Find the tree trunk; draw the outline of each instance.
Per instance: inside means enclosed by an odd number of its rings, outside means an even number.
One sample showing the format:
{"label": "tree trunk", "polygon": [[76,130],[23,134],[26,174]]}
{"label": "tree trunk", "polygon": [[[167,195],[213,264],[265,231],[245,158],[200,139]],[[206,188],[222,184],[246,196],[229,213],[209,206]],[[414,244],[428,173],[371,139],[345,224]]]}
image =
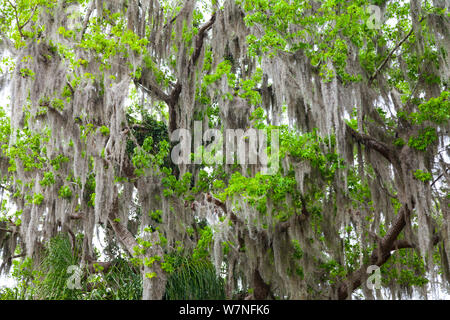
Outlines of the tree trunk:
{"label": "tree trunk", "polygon": [[[164,296],[167,279],[165,272],[161,269],[161,264],[163,260],[163,251],[160,245],[158,244],[159,238],[157,233],[150,233],[144,232],[144,240],[149,241],[153,245],[149,248],[147,248],[147,252],[143,255],[138,256],[138,258],[143,260],[144,265],[140,270],[143,278],[143,291],[142,300],[161,300]],[[109,221],[118,239],[132,257],[136,257],[135,250],[139,246],[133,235],[117,218],[116,213],[118,210],[118,199],[114,201],[113,208],[109,215]],[[149,258],[159,256],[161,260],[160,261],[156,261],[150,266],[146,266],[145,263]]]}
{"label": "tree trunk", "polygon": [[258,269],[257,268],[254,272],[253,280],[254,292],[254,299],[257,300],[265,300],[268,296],[270,291],[270,287],[269,285],[265,283],[260,274]]}

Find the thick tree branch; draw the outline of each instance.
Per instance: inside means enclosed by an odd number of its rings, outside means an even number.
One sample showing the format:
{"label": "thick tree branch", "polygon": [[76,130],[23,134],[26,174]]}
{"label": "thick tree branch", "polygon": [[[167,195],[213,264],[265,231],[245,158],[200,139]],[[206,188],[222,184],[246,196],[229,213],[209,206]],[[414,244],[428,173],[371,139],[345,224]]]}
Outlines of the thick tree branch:
{"label": "thick tree branch", "polygon": [[407,240],[402,239],[399,239],[395,240],[392,246],[392,250],[396,250],[408,248],[416,248],[416,246],[415,244],[410,242]]}
{"label": "thick tree branch", "polygon": [[368,265],[376,265],[381,266],[389,259],[392,250],[404,248],[408,248],[413,245],[405,241],[396,240],[397,238],[405,226],[406,224],[406,219],[410,214],[410,210],[407,205],[403,205],[394,219],[391,226],[384,237],[379,241],[378,248],[374,249],[369,260],[369,264],[367,265],[363,265],[360,269],[349,275],[346,281],[340,284],[338,288],[338,298],[341,300],[346,299],[348,295],[361,285],[363,280],[366,278],[366,273]]}
{"label": "thick tree branch", "polygon": [[74,213],[69,216],[71,220],[80,220],[84,219],[84,216],[82,212],[77,212],[79,213]]}
{"label": "thick tree branch", "polygon": [[233,223],[242,222],[234,213],[232,210],[229,210],[229,212],[225,203],[218,199],[213,197],[210,193],[206,194],[206,200],[211,203],[222,209],[225,214],[230,214],[230,218]]}
{"label": "thick tree branch", "polygon": [[223,210],[224,213],[227,213],[227,209],[226,204],[218,199],[213,197],[210,193],[207,193],[206,196],[206,200],[211,203],[219,207]]}
{"label": "thick tree branch", "polygon": [[[139,79],[135,79],[135,83],[146,92],[157,99],[165,102],[169,108],[169,132],[173,132],[176,128],[177,124],[177,116],[175,107],[178,103],[182,88],[180,81],[177,81],[170,94],[166,94],[150,77],[146,77],[145,74]],[[200,56],[204,44],[204,40],[208,31],[210,30],[216,19],[216,15],[215,13],[211,16],[210,20],[201,27],[195,39],[195,47],[188,65],[188,75],[191,71],[192,67],[196,65]]]}
{"label": "thick tree branch", "polygon": [[[392,250],[396,250],[408,248],[416,249],[417,248],[416,244],[404,239],[398,239],[394,241],[392,248]],[[439,235],[437,234],[435,234],[432,240],[432,245],[435,246],[439,243],[441,239]]]}
{"label": "thick tree branch", "polygon": [[253,297],[256,300],[263,300],[267,298],[270,292],[270,285],[265,283],[260,274],[259,270],[255,268],[253,275],[253,284],[254,288]]}
{"label": "thick tree branch", "polygon": [[385,158],[395,166],[399,169],[399,161],[396,155],[394,150],[386,144],[372,137],[362,133],[360,133],[355,130],[348,125],[346,125],[347,132],[350,134],[355,141],[366,146],[367,147],[377,151]]}
{"label": "thick tree branch", "polygon": [[181,83],[178,82],[174,88],[170,96],[170,99],[168,104],[169,108],[169,120],[170,118],[169,125],[169,131],[170,133],[176,130],[177,124],[177,116],[175,107],[178,102],[181,92],[182,88]]}
{"label": "thick tree branch", "polygon": [[[147,241],[154,243],[153,245],[147,253],[138,255],[140,259],[144,259],[144,264],[140,271],[143,276],[143,300],[158,300],[162,299],[165,291],[165,286],[167,279],[165,273],[162,269],[160,264],[164,261],[163,260],[150,266],[145,263],[146,258],[157,255],[162,259],[164,253],[160,245],[156,243],[157,234],[154,233],[145,235]],[[108,216],[108,220],[112,227],[117,237],[131,256],[136,256],[135,249],[138,245],[138,243],[133,235],[126,227],[126,226],[119,221],[117,214],[119,210],[119,200],[116,196],[111,210]],[[147,275],[152,273],[155,272],[157,276],[148,279]],[[101,267],[109,267],[106,264]],[[93,263],[92,268],[96,267]]]}
{"label": "thick tree branch", "polygon": [[107,273],[111,267],[112,265],[112,261],[105,262],[99,261],[97,261],[92,257],[88,255],[86,256],[88,264],[88,269],[91,274],[96,273],[101,273],[99,272],[106,273]]}
{"label": "thick tree branch", "polygon": [[143,75],[140,79],[135,79],[134,81],[136,85],[142,89],[148,94],[153,97],[157,99],[166,102],[168,105],[170,102],[170,96],[168,95],[161,89],[158,86],[154,81]]}
{"label": "thick tree branch", "polygon": [[138,246],[138,244],[131,232],[118,220],[117,212],[119,211],[119,203],[117,198],[113,201],[113,205],[108,217],[108,220],[120,242],[123,244],[125,248],[132,257],[134,253],[134,248]]}
{"label": "thick tree branch", "polygon": [[203,48],[204,40],[205,36],[206,38],[206,33],[211,29],[213,24],[214,24],[216,17],[216,13],[214,13],[211,17],[209,21],[202,26],[199,30],[197,37],[196,36],[195,48],[191,58],[191,61],[192,65],[196,65],[202,49]]}

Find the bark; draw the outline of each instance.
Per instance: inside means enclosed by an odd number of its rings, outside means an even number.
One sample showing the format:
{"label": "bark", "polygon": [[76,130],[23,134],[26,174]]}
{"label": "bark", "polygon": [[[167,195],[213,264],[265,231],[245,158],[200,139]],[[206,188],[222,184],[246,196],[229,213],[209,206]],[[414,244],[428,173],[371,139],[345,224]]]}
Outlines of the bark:
{"label": "bark", "polygon": [[260,271],[256,269],[254,272],[253,280],[254,292],[253,296],[255,300],[262,300],[267,299],[268,296],[270,292],[270,285],[266,284],[262,278],[259,272]]}
{"label": "bark", "polygon": [[371,255],[369,264],[365,264],[359,269],[352,274],[348,276],[347,280],[342,283],[338,286],[338,298],[342,300],[347,298],[351,292],[358,288],[367,277],[366,271],[369,265],[374,265],[381,266],[389,259],[392,250],[399,249],[406,244],[406,242],[402,242],[396,239],[406,225],[406,220],[411,212],[407,205],[403,205],[401,209],[400,209],[391,226],[384,237],[379,242],[379,247],[374,250]]}
{"label": "bark", "polygon": [[[177,127],[177,114],[176,109],[182,89],[181,83],[178,81],[174,86],[169,95],[167,94],[153,81],[147,76],[153,73],[149,70],[144,70],[143,76],[139,79],[135,79],[136,84],[150,95],[166,103],[169,108],[169,133],[173,132]],[[189,70],[187,74],[192,76],[192,69],[197,63],[201,53],[207,33],[213,25],[216,19],[216,14],[213,14],[208,22],[205,23],[199,30],[195,40],[195,47],[187,67]]]}
{"label": "bark", "polygon": [[[155,243],[159,240],[156,233],[149,234],[144,234],[145,240],[149,241],[153,244],[152,247],[148,248],[146,254],[138,256],[139,259],[143,259],[145,263],[145,258],[149,258],[157,255],[162,258],[160,262],[156,262],[151,266],[144,265],[141,269],[141,273],[143,278],[143,300],[162,300],[165,292],[165,287],[167,280],[166,274],[161,268],[160,263],[162,263],[164,253],[160,245]],[[133,234],[128,230],[124,224],[117,220],[117,215],[119,203],[117,197],[112,208],[113,208],[109,214],[108,220],[112,227],[117,237],[124,247],[132,257],[135,257],[134,248],[138,247],[138,244]]]}
{"label": "bark", "polygon": [[355,141],[366,146],[367,147],[372,149],[378,152],[398,169],[400,168],[400,161],[398,158],[394,149],[386,144],[368,135],[358,132],[349,126],[346,126],[347,131]]}

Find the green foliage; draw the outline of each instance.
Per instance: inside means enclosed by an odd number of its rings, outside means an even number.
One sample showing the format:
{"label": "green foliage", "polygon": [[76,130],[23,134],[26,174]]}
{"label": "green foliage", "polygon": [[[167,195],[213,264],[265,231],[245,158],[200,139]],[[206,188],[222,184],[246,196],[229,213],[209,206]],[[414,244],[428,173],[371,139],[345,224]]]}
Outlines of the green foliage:
{"label": "green foliage", "polygon": [[212,230],[209,226],[205,226],[204,228],[200,230],[200,238],[198,242],[197,241],[197,246],[194,250],[193,255],[193,259],[196,260],[200,260],[205,259],[210,256],[210,251],[213,239],[213,235]]}
{"label": "green foliage", "polygon": [[398,138],[394,140],[393,144],[398,147],[402,147],[406,144],[404,140],[400,138]]}
{"label": "green foliage", "polygon": [[[307,186],[303,194],[299,193],[300,187],[296,179],[295,171],[291,166],[285,173],[283,169],[272,175],[264,175],[260,173],[250,177],[243,176],[239,171],[232,174],[223,193],[216,196],[224,200],[228,197],[232,198],[236,196],[243,197],[245,201],[263,215],[267,215],[268,202],[270,202],[274,221],[268,221],[266,227],[272,227],[277,223],[286,221],[293,215],[301,215],[304,207],[315,214],[321,211],[321,200],[325,196],[317,180],[311,181],[307,178],[303,181]],[[337,153],[325,151],[327,146],[334,145],[334,137],[324,139],[318,136],[316,131],[302,135],[283,126],[281,127],[270,127],[270,129],[280,129],[280,159],[283,159],[289,155],[298,161],[306,161],[320,174],[323,185],[333,182],[335,171],[342,165]],[[252,116],[255,123],[263,124],[262,120],[263,114],[257,110]]]}
{"label": "green foliage", "polygon": [[443,124],[447,123],[450,118],[450,91],[443,91],[439,97],[435,98],[431,98],[430,100],[419,105],[419,112],[411,113],[410,117],[413,123],[421,124],[426,121],[429,121],[438,124]]}
{"label": "green foliage", "polygon": [[32,298],[35,290],[32,285],[36,276],[37,276],[37,272],[33,270],[33,262],[31,258],[27,258],[22,261],[18,260],[13,260],[13,270],[11,275],[16,282],[16,286],[13,288],[8,288],[0,289],[0,300],[24,300]]}
{"label": "green foliage", "polygon": [[70,186],[62,186],[59,191],[59,197],[66,199],[70,199],[72,196],[72,188],[71,190]]}
{"label": "green foliage", "polygon": [[5,152],[7,144],[9,140],[10,134],[11,134],[10,119],[7,115],[4,109],[0,106],[0,141],[1,145],[2,153]]}
{"label": "green foliage", "polygon": [[162,178],[162,184],[165,188],[163,191],[164,196],[169,197],[173,195],[179,197],[183,195],[185,196],[185,199],[190,199],[190,192],[192,179],[192,175],[190,172],[186,172],[181,178],[182,179],[178,179],[173,175],[171,174],[169,170],[166,169],[162,171],[166,174],[166,177]]}
{"label": "green foliage", "polygon": [[372,198],[370,189],[367,181],[361,181],[361,177],[356,170],[352,168],[353,169],[349,169],[347,179],[347,183],[349,195],[350,195],[352,200],[352,204],[354,208],[358,208],[361,206],[365,206],[369,205],[371,208],[373,204],[371,200]]}
{"label": "green foliage", "polygon": [[298,240],[295,239],[291,241],[294,248],[294,252],[293,257],[296,259],[302,259],[302,258],[304,254],[302,249],[301,248],[300,244]]}
{"label": "green foliage", "polygon": [[[80,289],[70,289],[67,285],[71,273],[67,273],[69,266],[78,266],[80,262],[79,252],[72,249],[71,242],[67,236],[59,235],[51,240],[46,249],[42,262],[36,268],[31,259],[26,259],[22,262],[14,259],[14,270],[12,274],[18,285],[12,289],[1,289],[0,294],[0,300],[24,299],[65,300],[139,300],[142,296],[142,277],[139,271],[132,266],[129,261],[120,258],[113,260],[110,268],[106,272],[99,264],[93,266],[97,273],[86,275],[87,269],[83,270]],[[169,275],[164,298],[169,300],[186,299],[202,300],[207,299],[225,299],[224,280],[217,275],[214,267],[206,256],[186,256],[178,254],[165,255],[162,267]],[[146,260],[147,265],[160,261],[161,257],[156,256]],[[77,248],[82,243],[77,241]],[[155,276],[149,273],[149,277]]]}
{"label": "green foliage", "polygon": [[[305,1],[287,1],[283,0],[271,2],[260,0],[243,0],[238,1],[247,13],[244,19],[248,27],[257,24],[262,25],[264,31],[262,36],[258,37],[252,34],[248,36],[249,50],[251,55],[257,55],[263,52],[273,56],[279,51],[295,52],[300,49],[304,50],[312,65],[318,66],[320,70],[320,75],[326,79],[330,79],[337,75],[344,81],[361,81],[360,76],[349,74],[346,69],[347,60],[349,52],[349,42],[358,47],[361,51],[362,60],[373,61],[373,48],[364,48],[364,43],[372,44],[370,38],[372,34],[359,20],[368,16],[363,7],[361,1],[349,1],[337,3],[333,0],[321,1],[321,8],[311,14],[311,4]],[[288,27],[293,24],[301,26],[298,31],[292,32]],[[374,68],[372,63],[362,63],[362,67]],[[328,67],[328,63],[333,63],[336,73]],[[338,6],[341,14],[335,14]]]}
{"label": "green foliage", "polygon": [[224,280],[216,274],[216,270],[209,260],[203,258],[185,257],[177,255],[164,258],[171,263],[173,270],[169,275],[166,287],[166,291],[164,299],[171,300],[221,300],[225,299],[225,289]]}
{"label": "green foliage", "polygon": [[151,212],[150,211],[149,215],[152,219],[153,220],[158,223],[161,223],[162,221],[162,211],[160,210],[155,210]]}
{"label": "green foliage", "polygon": [[33,79],[33,81],[35,77],[35,73],[30,69],[26,68],[22,68],[21,70],[20,68],[20,72],[21,76],[25,78],[25,77],[29,77]]}
{"label": "green foliage", "polygon": [[252,125],[257,129],[262,129],[266,128],[267,117],[263,108],[259,107],[258,106],[251,114],[249,118],[252,122]]}
{"label": "green foliage", "polygon": [[105,136],[109,136],[110,132],[109,128],[105,126],[101,126],[99,130],[101,134]]}
{"label": "green foliage", "polygon": [[68,289],[67,282],[71,274],[67,272],[68,268],[73,265],[79,266],[80,258],[77,252],[73,252],[71,243],[68,236],[60,235],[50,240],[41,264],[38,269],[40,277],[36,283],[35,299],[66,300],[81,299],[82,290],[72,289]]}
{"label": "green foliage", "polygon": [[344,277],[345,277],[346,273],[344,266],[343,266],[336,261],[334,260],[329,260],[329,261],[320,265],[320,268],[324,270],[327,274],[328,281],[330,284],[334,284]]}
{"label": "green foliage", "polygon": [[95,201],[95,188],[96,184],[95,179],[95,175],[91,172],[87,177],[85,185],[85,192],[83,196],[84,201],[86,202],[88,206],[93,207],[94,207]]}
{"label": "green foliage", "polygon": [[175,171],[176,168],[170,160],[169,153],[171,146],[169,142],[168,131],[167,127],[165,123],[157,120],[145,111],[142,111],[142,120],[137,120],[129,114],[127,116],[131,129],[131,133],[135,139],[127,139],[126,152],[132,161],[135,168],[135,173],[139,176],[145,174],[145,170],[149,168],[153,168],[157,169],[168,168]]}
{"label": "green foliage", "polygon": [[396,251],[392,256],[381,268],[381,276],[382,284],[386,286],[395,282],[402,286],[414,286],[421,287],[429,282],[428,281],[425,276],[426,271],[424,261],[420,255],[414,250],[404,249]]}
{"label": "green foliage", "polygon": [[425,172],[419,169],[413,173],[413,174],[415,178],[423,182],[427,182],[431,180],[432,178],[432,174],[428,172]]}
{"label": "green foliage", "polygon": [[50,172],[45,172],[44,175],[43,179],[40,182],[41,185],[44,186],[49,186],[55,183],[55,180],[53,172],[49,171]]}
{"label": "green foliage", "polygon": [[32,203],[36,205],[40,205],[43,201],[44,200],[44,196],[42,194],[38,193],[37,193],[33,195],[33,198]]}
{"label": "green foliage", "polygon": [[328,145],[335,146],[335,140],[334,136],[327,138],[320,138],[316,130],[301,135],[285,127],[281,127],[280,140],[280,158],[283,159],[288,154],[302,161],[308,161],[311,165],[313,167],[319,170],[323,177],[328,180],[332,180],[336,171],[341,165],[341,161],[337,153],[324,151],[324,147]]}
{"label": "green foliage", "polygon": [[132,267],[127,260],[120,258],[114,261],[112,266],[104,276],[106,285],[97,289],[99,299],[104,300],[104,299],[111,300],[140,300],[142,297],[142,277],[139,271]]}
{"label": "green foliage", "polygon": [[[380,175],[370,164],[370,153],[365,154],[363,168],[356,170],[351,162],[345,172],[345,190],[341,190],[343,161],[337,152],[335,136],[322,137],[317,129],[309,128],[306,133],[287,126],[271,126],[271,116],[261,107],[262,55],[270,58],[277,54],[301,55],[326,82],[336,77],[340,83],[360,82],[383,94],[392,89],[399,93],[406,110],[390,113],[375,107],[372,113],[363,112],[363,133],[369,133],[374,123],[386,132],[384,142],[410,152],[406,146],[421,151],[430,151],[450,118],[449,90],[425,101],[423,83],[441,91],[449,85],[435,73],[449,53],[440,49],[430,30],[429,18],[444,17],[449,14],[428,2],[422,3],[421,35],[411,32],[409,39],[403,38],[411,31],[410,2],[347,0],[304,1],[300,0],[237,0],[237,4],[243,8],[245,24],[257,27],[258,32],[247,36],[249,56],[239,60],[228,53],[218,57],[205,36],[204,65],[194,72],[197,82],[194,120],[201,120],[207,115],[210,127],[223,128],[219,99],[244,98],[251,106],[251,124],[257,129],[280,130],[280,170],[273,175],[241,173],[238,165],[229,170],[220,165],[200,168],[181,176],[169,158],[170,144],[166,122],[169,118],[166,102],[155,102],[153,98],[130,106],[121,130],[127,133],[126,153],[133,166],[132,178],[115,177],[115,185],[126,180],[134,184],[141,176],[159,174],[168,200],[190,201],[200,193],[211,193],[221,201],[235,204],[234,211],[243,209],[232,200],[237,197],[256,209],[266,230],[309,211],[308,223],[316,237],[309,240],[325,243],[323,227],[325,213],[332,217],[336,212],[337,195],[343,196],[354,209],[364,209],[369,224],[376,214],[371,186]],[[113,85],[117,75],[108,72],[119,57],[135,83],[147,76],[164,94],[185,79],[177,79],[181,54],[191,55],[209,4],[200,3],[194,11],[192,25],[183,20],[181,33],[172,36],[183,40],[185,48],[173,45],[166,59],[155,56],[149,42],[154,37],[151,24],[146,24],[139,36],[129,28],[126,10],[112,14],[105,6],[90,17],[82,36],[78,37],[81,27],[56,26],[56,32],[49,41],[44,18],[56,15],[51,9],[59,2],[55,0],[17,0],[0,2],[0,31],[2,44],[32,52],[36,43],[45,44],[48,51],[38,57],[50,62],[56,59],[70,71],[58,91],[33,102],[29,97],[23,105],[24,114],[16,140],[10,144],[11,129],[9,116],[0,107],[0,128],[1,160],[7,160],[8,172],[2,172],[2,183],[13,184],[12,198],[25,198],[27,205],[44,206],[48,191],[56,184],[59,197],[68,201],[85,201],[74,210],[79,212],[84,204],[94,207],[96,178],[92,156],[82,149],[93,134],[102,141],[111,135],[109,127],[90,115],[81,115],[74,121],[80,131],[81,151],[73,136],[67,141],[70,152],[77,150],[89,161],[83,195],[77,194],[82,185],[79,177],[63,175],[73,158],[64,148],[53,148],[47,153],[49,142],[56,138],[48,127],[36,132],[34,122],[53,114],[66,116],[67,108],[84,84],[92,85],[98,94],[95,98],[104,99],[108,85]],[[83,280],[83,290],[68,291],[64,284],[69,275],[65,272],[69,264],[79,265],[79,256],[67,237],[56,237],[48,245],[42,265],[35,269],[31,260],[15,261],[13,274],[18,282],[17,289],[2,291],[2,298],[77,299],[137,299],[141,297],[142,281],[140,273],[126,259],[116,259],[111,269]],[[199,241],[192,254],[186,257],[166,254],[161,267],[169,274],[166,299],[219,299],[224,296],[223,281],[209,261],[213,242],[213,230],[202,220],[194,226],[185,226],[188,236]],[[345,261],[339,263],[331,258],[319,266],[329,284],[335,284],[358,267],[360,254],[367,256],[349,225],[343,239]],[[390,281],[400,281],[402,285],[423,285],[426,281],[419,257],[401,249],[391,262],[405,266],[404,271],[387,264],[384,271]],[[23,56],[12,64],[2,59],[1,71],[14,72],[14,63],[21,63],[16,72],[26,86],[39,78],[31,56]],[[291,273],[305,279],[305,272],[300,264],[307,256],[307,247],[301,247],[299,240],[291,240],[288,254],[295,260]],[[385,5],[385,17],[391,21],[378,29],[368,28],[368,4]],[[183,4],[161,1],[161,11],[166,22],[178,16]],[[162,224],[162,211],[141,212],[138,207],[136,216],[148,215],[156,224]],[[305,165],[308,169],[300,186],[295,166],[282,167],[287,163]],[[412,175],[425,184],[433,179],[432,173],[416,169]],[[396,197],[397,190],[385,186],[392,195],[390,200],[396,213],[402,205]],[[21,182],[17,176],[24,168],[25,174],[36,173],[36,181]],[[172,250],[158,225],[155,230],[159,233],[159,244],[167,251]],[[139,239],[136,254],[142,254],[153,244]],[[359,128],[355,111],[347,124],[355,130]],[[80,3],[86,13],[89,0],[70,0],[64,4]],[[234,244],[225,240],[221,246],[226,257]],[[148,266],[161,261],[161,257],[155,256],[142,260]],[[377,81],[376,72],[385,72],[386,88]],[[224,79],[227,91],[210,92]],[[384,237],[390,224],[380,223],[378,233]],[[99,70],[93,72],[86,55],[98,64]],[[424,42],[423,52],[415,51],[421,37]],[[14,224],[19,227],[21,212],[16,212]],[[359,67],[349,63],[354,57],[359,57]],[[36,114],[32,114],[33,104],[40,104]],[[182,251],[183,243],[177,243],[177,250]],[[35,192],[32,184],[43,187]],[[240,246],[241,253],[246,253],[246,246]],[[178,213],[171,207],[175,220]],[[399,138],[400,129],[407,131]],[[129,10],[129,2],[122,7]],[[144,110],[149,106],[154,113]]]}
{"label": "green foliage", "polygon": [[411,147],[416,149],[420,151],[424,151],[432,144],[436,142],[438,138],[436,133],[436,129],[431,127],[426,127],[428,128],[422,129],[420,130],[418,135],[416,136],[412,136],[409,138],[408,145]]}

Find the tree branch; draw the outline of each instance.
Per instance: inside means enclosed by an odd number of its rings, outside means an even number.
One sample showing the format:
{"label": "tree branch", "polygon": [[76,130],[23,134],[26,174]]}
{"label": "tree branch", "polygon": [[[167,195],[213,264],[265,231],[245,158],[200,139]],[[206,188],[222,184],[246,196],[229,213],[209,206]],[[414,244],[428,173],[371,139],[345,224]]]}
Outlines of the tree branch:
{"label": "tree branch", "polygon": [[[386,64],[397,49],[410,37],[414,30],[411,27],[411,29],[407,35],[390,51],[388,55],[380,65],[369,79],[369,85],[371,84],[378,74]],[[423,16],[419,22],[419,23],[423,21],[424,17]]]}
{"label": "tree branch", "polygon": [[35,14],[38,7],[37,4],[33,9],[33,10],[30,15],[30,16],[26,22],[24,22],[24,24],[19,28],[22,29],[30,22],[33,17],[34,13]]}
{"label": "tree branch", "polygon": [[148,94],[159,100],[166,102],[168,105],[170,102],[170,96],[166,94],[163,90],[159,88],[157,84],[153,81],[144,76],[143,76],[139,79],[135,79],[134,81],[136,85],[142,89]]}
{"label": "tree branch", "polygon": [[381,154],[381,155],[398,168],[399,166],[399,161],[396,156],[394,150],[386,144],[368,135],[358,132],[352,128],[348,125],[346,125],[347,132],[352,136],[354,140],[370,148],[375,150]]}
{"label": "tree branch", "polygon": [[72,214],[69,216],[71,220],[80,220],[84,219],[84,216],[82,212],[78,212],[80,213],[76,213]]}
{"label": "tree branch", "polygon": [[[175,107],[178,102],[182,89],[181,81],[177,81],[170,94],[167,94],[150,78],[143,76],[139,79],[135,79],[135,83],[146,92],[157,99],[166,102],[169,108],[169,132],[173,132],[176,128],[177,124],[177,116]],[[209,21],[200,28],[195,40],[195,48],[188,65],[189,71],[190,73],[191,68],[196,65],[200,56],[206,34],[210,30],[216,19],[216,12],[211,17]]]}
{"label": "tree branch", "polygon": [[19,17],[18,13],[17,8],[16,6],[12,4],[10,0],[7,0],[7,1],[13,9],[15,14],[15,18],[17,26],[19,33],[22,38],[26,38],[25,37],[22,32],[22,28],[20,24]]}
{"label": "tree branch", "polygon": [[218,199],[214,198],[210,193],[207,193],[206,196],[206,200],[211,203],[221,208],[225,214],[226,212],[227,214],[227,209],[226,204]]}
{"label": "tree branch", "polygon": [[93,1],[86,14],[86,16],[83,22],[82,28],[80,34],[79,41],[81,41],[82,40],[87,29],[89,23],[90,17],[95,7],[95,2]]}
{"label": "tree branch", "polygon": [[[412,247],[412,244],[406,241],[396,239],[406,225],[406,219],[410,214],[410,210],[407,205],[403,205],[394,219],[391,226],[384,237],[379,242],[379,247],[375,249],[372,253],[369,261],[369,265],[374,265],[381,266],[388,260],[391,255],[391,251],[393,250]],[[360,286],[365,278],[368,265],[363,265],[361,268],[348,276],[347,280],[340,284],[338,288],[338,299],[343,300],[347,298],[350,293]]]}
{"label": "tree branch", "polygon": [[112,261],[105,262],[99,261],[94,260],[92,257],[88,256],[87,257],[88,263],[88,267],[89,273],[93,274],[96,273],[107,273],[111,267],[112,265]]}
{"label": "tree branch", "polygon": [[216,13],[214,13],[211,17],[209,21],[202,26],[199,30],[198,34],[196,38],[195,47],[195,49],[191,58],[191,61],[192,65],[196,65],[197,62],[201,52],[206,34],[212,27],[215,21],[216,17]]}
{"label": "tree branch", "polygon": [[116,235],[125,248],[132,257],[134,254],[134,248],[138,246],[138,244],[131,232],[118,220],[117,212],[119,211],[119,203],[117,197],[114,201],[112,208],[108,216],[108,220],[112,227]]}
{"label": "tree branch", "polygon": [[447,169],[446,167],[445,172],[442,173],[432,182],[431,187],[433,187],[436,182],[444,176],[444,174],[448,171],[448,167]]}

